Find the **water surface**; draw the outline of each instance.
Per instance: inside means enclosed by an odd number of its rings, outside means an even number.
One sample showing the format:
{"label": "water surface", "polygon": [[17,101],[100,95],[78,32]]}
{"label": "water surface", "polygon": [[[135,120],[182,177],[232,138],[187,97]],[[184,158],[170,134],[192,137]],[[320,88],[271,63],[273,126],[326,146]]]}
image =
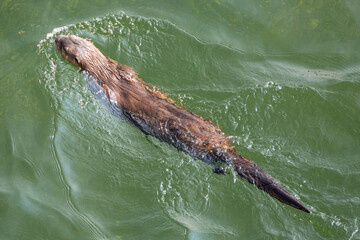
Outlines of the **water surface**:
{"label": "water surface", "polygon": [[[360,239],[359,226],[360,204],[360,16],[360,4],[356,1],[238,1],[96,1],[7,1],[0,2],[0,160],[0,239]],[[57,34],[74,34],[90,39],[106,55],[135,69],[143,80],[157,86],[183,107],[211,120],[233,139],[234,146],[245,156],[254,161],[309,207],[313,213],[307,214],[283,204],[239,178],[232,171],[225,176],[213,174],[213,168],[151,137],[147,137],[137,129],[111,115],[89,90],[86,82],[76,68],[61,58],[52,44]]]}

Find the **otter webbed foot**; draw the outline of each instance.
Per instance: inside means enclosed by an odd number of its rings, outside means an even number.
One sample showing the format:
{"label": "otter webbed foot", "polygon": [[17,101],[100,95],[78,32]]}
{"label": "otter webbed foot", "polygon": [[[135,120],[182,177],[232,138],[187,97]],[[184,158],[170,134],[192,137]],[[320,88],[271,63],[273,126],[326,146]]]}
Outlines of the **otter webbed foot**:
{"label": "otter webbed foot", "polygon": [[226,172],[223,167],[219,166],[218,166],[214,168],[214,173],[224,175],[226,175]]}

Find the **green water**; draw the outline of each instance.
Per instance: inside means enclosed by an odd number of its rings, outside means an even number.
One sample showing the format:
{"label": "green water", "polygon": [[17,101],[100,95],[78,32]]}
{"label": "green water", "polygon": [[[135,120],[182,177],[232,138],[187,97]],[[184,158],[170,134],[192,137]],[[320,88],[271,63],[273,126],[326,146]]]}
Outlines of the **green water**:
{"label": "green water", "polygon": [[[68,1],[0,0],[0,239],[275,239],[360,239],[360,2],[356,0],[341,1],[329,0],[270,1],[194,0],[183,1],[107,0]],[[198,161],[166,144],[145,135],[132,126],[113,117],[90,92],[80,73],[56,53],[53,43],[56,34],[74,34],[91,39],[104,54],[135,69],[144,80],[157,86],[185,108],[210,119],[234,140],[234,146],[245,156],[254,161],[309,207],[313,213],[307,214],[283,204],[231,173],[225,176],[214,174],[211,166]]]}

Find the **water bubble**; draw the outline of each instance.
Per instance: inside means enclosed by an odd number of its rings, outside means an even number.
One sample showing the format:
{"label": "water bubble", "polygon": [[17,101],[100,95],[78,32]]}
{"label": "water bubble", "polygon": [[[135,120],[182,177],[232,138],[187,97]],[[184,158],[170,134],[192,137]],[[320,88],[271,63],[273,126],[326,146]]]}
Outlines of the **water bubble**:
{"label": "water bubble", "polygon": [[264,87],[266,88],[270,87],[274,85],[274,82],[270,81],[266,82],[266,83]]}

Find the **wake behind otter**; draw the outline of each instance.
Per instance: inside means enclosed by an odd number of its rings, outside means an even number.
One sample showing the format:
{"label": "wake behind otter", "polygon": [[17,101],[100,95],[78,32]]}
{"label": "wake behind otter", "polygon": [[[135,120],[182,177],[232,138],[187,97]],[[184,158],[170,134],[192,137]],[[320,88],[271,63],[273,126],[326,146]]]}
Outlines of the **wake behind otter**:
{"label": "wake behind otter", "polygon": [[142,131],[172,145],[178,149],[204,161],[215,164],[220,162],[224,162],[232,166],[239,175],[277,199],[287,204],[306,212],[310,212],[303,204],[281,186],[270,176],[258,167],[251,161],[237,153],[236,149],[231,145],[226,135],[215,125],[211,122],[195,114],[176,105],[169,99],[138,78],[136,72],[130,67],[119,64],[115,61],[104,56],[90,41],[74,36],[58,36],[55,41],[55,45],[58,51],[64,58],[82,69],[85,76],[88,80],[90,88],[108,108],[112,114],[131,123]]}

